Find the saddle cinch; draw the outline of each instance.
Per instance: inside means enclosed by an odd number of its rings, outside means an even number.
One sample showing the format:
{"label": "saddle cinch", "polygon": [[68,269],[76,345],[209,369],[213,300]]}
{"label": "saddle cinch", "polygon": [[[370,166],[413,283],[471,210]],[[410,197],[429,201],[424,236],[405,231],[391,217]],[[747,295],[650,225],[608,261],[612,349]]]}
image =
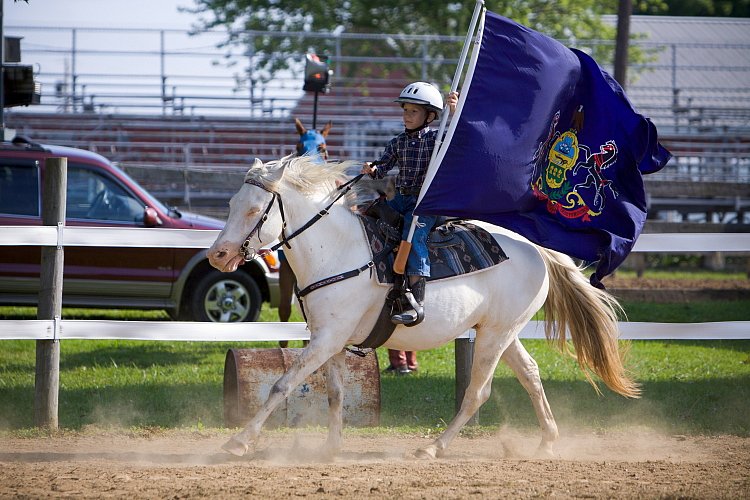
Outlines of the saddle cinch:
{"label": "saddle cinch", "polygon": [[[390,318],[395,313],[400,312],[409,307],[404,295],[407,290],[407,278],[393,271],[395,253],[401,240],[403,225],[403,216],[386,204],[384,199],[379,198],[369,204],[359,216],[367,238],[379,284],[391,287],[382,310],[374,328],[365,341],[357,347],[377,348],[387,341],[395,327]],[[428,237],[428,252],[430,260],[431,276],[426,280],[429,282],[480,271],[501,263],[508,258],[501,247],[488,231],[467,221],[440,218]]]}

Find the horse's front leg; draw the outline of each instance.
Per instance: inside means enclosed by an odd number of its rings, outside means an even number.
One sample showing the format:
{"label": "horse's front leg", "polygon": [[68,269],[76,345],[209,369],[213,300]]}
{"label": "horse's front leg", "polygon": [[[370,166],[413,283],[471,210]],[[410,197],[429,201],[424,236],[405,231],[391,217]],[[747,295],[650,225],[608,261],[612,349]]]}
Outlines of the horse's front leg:
{"label": "horse's front leg", "polygon": [[325,453],[332,458],[340,452],[342,445],[343,421],[343,406],[344,392],[343,377],[345,368],[346,351],[343,350],[330,358],[326,363],[326,380],[328,399],[328,435],[325,447]]}
{"label": "horse's front leg", "polygon": [[289,369],[274,384],[266,401],[241,432],[234,436],[222,446],[223,450],[238,456],[242,456],[248,451],[249,445],[253,443],[258,436],[265,421],[276,408],[280,404],[289,396],[291,392],[311,374],[320,367],[335,354],[341,352],[344,346],[335,336],[317,335],[312,338],[310,343],[297,358]]}

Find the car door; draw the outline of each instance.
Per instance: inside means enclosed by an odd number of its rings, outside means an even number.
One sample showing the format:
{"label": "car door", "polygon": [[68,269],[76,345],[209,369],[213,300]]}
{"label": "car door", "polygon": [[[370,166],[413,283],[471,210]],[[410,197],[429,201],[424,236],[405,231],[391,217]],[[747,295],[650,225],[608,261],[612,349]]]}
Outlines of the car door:
{"label": "car door", "polygon": [[[39,162],[33,159],[1,159],[0,164],[0,225],[23,226],[34,226],[41,225],[40,187],[40,169]],[[3,302],[18,303],[36,303],[39,287],[40,251],[39,247],[19,246],[0,246],[0,294]]]}
{"label": "car door", "polygon": [[[156,307],[168,305],[174,274],[174,250],[167,248],[132,248],[119,246],[117,241],[109,247],[65,247],[63,299],[66,305],[134,307]],[[95,166],[68,161],[66,226],[113,227],[144,227],[143,220],[145,202],[115,177]],[[33,159],[6,159],[0,160],[0,225],[41,225],[41,162]],[[41,251],[40,247],[20,246],[0,246],[0,294],[4,303],[35,303],[38,294]]]}
{"label": "car door", "polygon": [[[108,247],[65,247],[65,292],[69,297],[69,302],[77,301],[76,297],[108,305],[141,307],[165,301],[170,295],[172,283],[175,279],[173,268],[174,251],[169,248],[138,248],[119,246],[116,240]],[[85,164],[68,163],[67,212],[66,217],[67,225],[97,227],[143,227],[145,203],[115,177]]]}

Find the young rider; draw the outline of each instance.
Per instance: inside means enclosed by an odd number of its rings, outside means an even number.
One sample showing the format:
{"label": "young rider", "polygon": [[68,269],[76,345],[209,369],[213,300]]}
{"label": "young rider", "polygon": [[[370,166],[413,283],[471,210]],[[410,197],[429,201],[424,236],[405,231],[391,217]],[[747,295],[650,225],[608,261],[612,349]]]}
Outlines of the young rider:
{"label": "young rider", "polygon": [[[395,101],[401,104],[405,129],[388,143],[380,160],[374,163],[365,163],[361,172],[382,179],[391,168],[398,167],[398,173],[396,179],[396,193],[393,199],[388,200],[388,204],[404,216],[404,227],[402,239],[406,239],[410,228],[416,201],[426,175],[427,169],[436,141],[437,131],[429,128],[430,123],[437,119],[443,108],[443,100],[440,91],[434,86],[425,82],[415,82],[406,86]],[[435,216],[420,216],[411,241],[412,245],[407,262],[406,273],[409,277],[409,282],[417,307],[392,316],[392,322],[399,324],[412,324],[423,318],[424,310],[425,283],[430,274],[430,264],[427,249],[427,238],[436,220]],[[451,113],[455,110],[458,94],[454,92],[449,94],[447,100]]]}

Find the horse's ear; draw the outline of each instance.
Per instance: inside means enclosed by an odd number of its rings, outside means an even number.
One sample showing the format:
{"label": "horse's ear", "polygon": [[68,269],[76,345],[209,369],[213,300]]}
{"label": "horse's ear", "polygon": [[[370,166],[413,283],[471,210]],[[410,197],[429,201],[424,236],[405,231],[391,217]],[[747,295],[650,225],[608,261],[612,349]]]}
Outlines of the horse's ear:
{"label": "horse's ear", "polygon": [[274,184],[280,181],[283,176],[285,169],[289,164],[296,156],[295,154],[291,154],[282,158],[277,162],[271,162],[277,166],[273,170],[269,170],[266,178],[270,183]]}
{"label": "horse's ear", "polygon": [[303,135],[305,134],[307,130],[306,129],[298,118],[295,118],[295,127],[299,135]]}
{"label": "horse's ear", "polygon": [[325,126],[321,132],[321,135],[325,138],[326,138],[332,127],[332,121],[329,121]]}
{"label": "horse's ear", "polygon": [[254,177],[259,176],[263,176],[267,169],[263,163],[259,158],[255,158],[251,166],[248,170],[246,174],[246,180],[248,175],[250,175]]}

